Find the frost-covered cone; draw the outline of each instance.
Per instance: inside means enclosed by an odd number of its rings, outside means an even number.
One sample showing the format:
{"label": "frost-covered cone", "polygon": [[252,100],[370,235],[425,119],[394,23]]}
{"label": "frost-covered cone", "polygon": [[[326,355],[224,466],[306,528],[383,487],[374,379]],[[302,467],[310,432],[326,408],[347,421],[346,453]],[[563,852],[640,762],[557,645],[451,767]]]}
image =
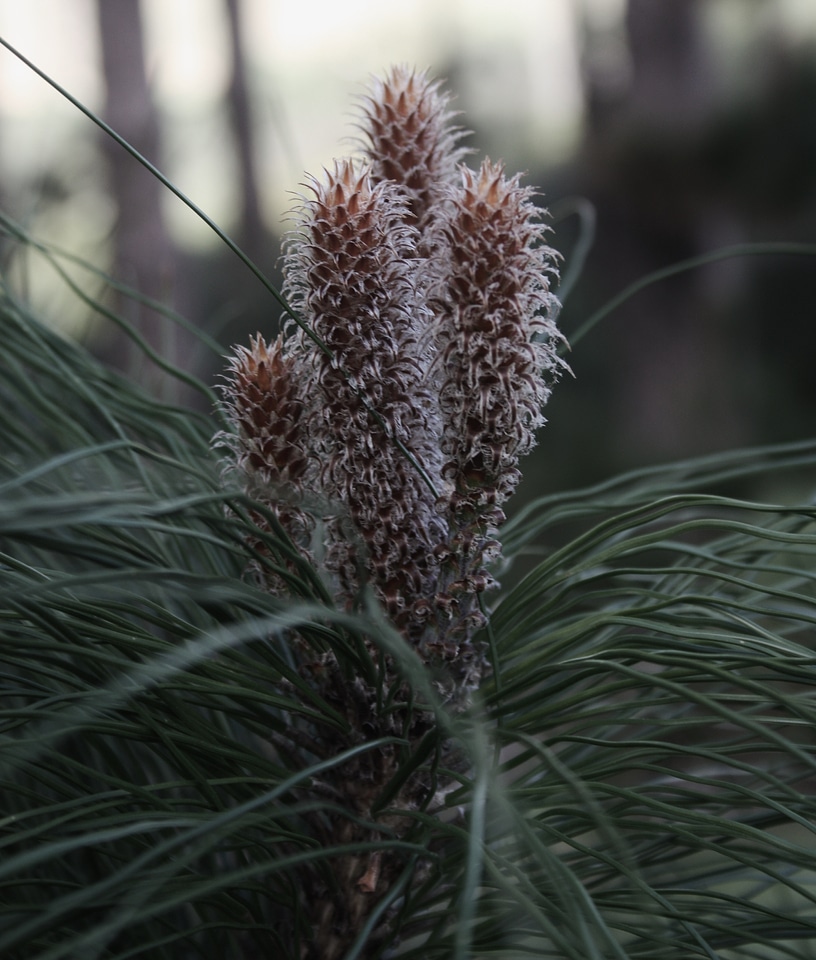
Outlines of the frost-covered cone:
{"label": "frost-covered cone", "polygon": [[561,338],[549,315],[556,300],[550,290],[550,280],[556,273],[554,252],[543,242],[544,226],[538,222],[541,213],[532,203],[530,189],[520,186],[518,177],[505,178],[502,165],[485,160],[478,173],[462,167],[462,186],[448,191],[448,211],[442,227],[447,255],[436,286],[439,308],[437,329],[442,380],[441,400],[444,422],[443,450],[446,457],[445,472],[456,488],[458,498],[477,508],[506,501],[519,481],[518,460],[535,445],[535,430],[544,423],[542,409],[550,394],[551,386],[565,365],[556,352]]}
{"label": "frost-covered cone", "polygon": [[520,186],[518,177],[505,178],[502,166],[485,160],[478,173],[463,167],[461,186],[448,189],[446,210],[438,219],[440,234],[434,291],[443,434],[444,476],[453,488],[449,505],[451,540],[441,551],[440,591],[435,602],[451,623],[440,642],[448,646],[458,635],[472,633],[482,619],[474,598],[494,583],[486,569],[501,550],[494,533],[504,518],[500,506],[512,493],[520,478],[518,460],[534,446],[536,429],[544,423],[542,411],[552,384],[564,365],[555,351],[561,339],[550,316],[554,301],[549,282],[555,271],[553,251],[543,242],[544,229],[528,188]]}
{"label": "frost-covered cone", "polygon": [[294,357],[285,357],[281,337],[267,344],[259,333],[250,340],[250,348],[238,346],[229,361],[223,389],[226,407],[239,433],[239,439],[236,445],[237,463],[246,473],[255,475],[266,485],[279,486],[287,483],[294,489],[299,489],[308,467],[308,449],[302,427],[304,403]]}
{"label": "frost-covered cone", "polygon": [[[267,343],[260,334],[250,340],[249,348],[239,346],[231,356],[221,389],[224,396],[224,407],[235,429],[233,434],[219,436],[220,445],[230,451],[229,464],[248,493],[271,510],[295,545],[307,556],[309,538],[314,520],[301,503],[315,469],[309,450],[309,439],[304,427],[305,404],[302,378],[295,356],[285,356],[282,338]],[[263,527],[266,522],[258,515],[255,520]],[[283,585],[276,580],[271,586],[279,588]]]}
{"label": "frost-covered cone", "polygon": [[384,79],[376,79],[369,95],[364,99],[362,128],[367,138],[366,154],[371,163],[373,182],[394,181],[407,198],[417,226],[422,229],[442,197],[445,184],[455,182],[457,166],[467,152],[457,145],[464,133],[451,124],[455,115],[449,108],[450,96],[441,91],[439,81],[431,81],[426,73],[403,67],[394,67]]}
{"label": "frost-covered cone", "polygon": [[[405,219],[406,200],[389,181],[374,185],[370,171],[346,161],[337,163],[324,182],[311,185],[314,195],[301,210],[301,230],[290,242],[285,266],[289,298],[329,351],[310,348],[315,404],[310,427],[322,457],[322,484],[330,500],[345,505],[350,525],[339,516],[332,527],[334,538],[328,549],[328,563],[337,574],[348,601],[360,586],[359,567],[374,584],[391,618],[411,638],[420,630],[415,603],[434,589],[433,545],[446,535],[432,488],[440,483],[439,421],[435,398],[424,386],[428,361],[419,344],[430,319],[417,288],[416,231]],[[311,346],[301,334],[304,349]]]}

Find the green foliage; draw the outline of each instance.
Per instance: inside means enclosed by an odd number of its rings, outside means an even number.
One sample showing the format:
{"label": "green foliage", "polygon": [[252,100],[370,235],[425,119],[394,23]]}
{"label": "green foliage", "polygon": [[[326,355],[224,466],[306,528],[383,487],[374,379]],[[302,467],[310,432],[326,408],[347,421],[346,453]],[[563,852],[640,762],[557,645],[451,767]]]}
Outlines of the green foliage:
{"label": "green foliage", "polygon": [[[403,869],[359,931],[352,957],[477,958],[778,960],[816,956],[814,721],[816,717],[816,506],[811,496],[770,504],[721,492],[812,486],[816,441],[727,454],[633,473],[585,490],[546,497],[528,506],[504,528],[505,555],[528,569],[497,601],[486,633],[494,670],[469,714],[449,717],[435,701],[429,678],[375,605],[352,614],[333,609],[323,584],[265,513],[263,530],[252,521],[264,509],[223,484],[210,443],[215,426],[209,417],[159,403],[38,322],[5,284],[0,305],[0,737],[0,956],[29,960],[298,957],[312,936],[299,894],[303,871],[321,874],[329,886],[337,858],[400,850]],[[294,636],[316,652],[331,648],[346,678],[381,676],[372,645],[395,659],[417,697],[434,708],[438,724],[412,753],[405,739],[359,741],[339,755],[318,756],[308,735],[315,723],[349,734],[347,718],[295,668]],[[400,769],[366,825],[324,786],[326,773],[385,746],[399,751]],[[458,786],[411,816],[414,826],[397,841],[381,814],[417,769]],[[243,574],[250,563],[265,565],[287,579],[290,596],[275,599]],[[321,846],[314,825],[330,821],[370,828],[345,845]],[[460,744],[468,762],[445,772],[440,738]],[[387,916],[393,920],[390,938],[370,952],[365,942]]]}

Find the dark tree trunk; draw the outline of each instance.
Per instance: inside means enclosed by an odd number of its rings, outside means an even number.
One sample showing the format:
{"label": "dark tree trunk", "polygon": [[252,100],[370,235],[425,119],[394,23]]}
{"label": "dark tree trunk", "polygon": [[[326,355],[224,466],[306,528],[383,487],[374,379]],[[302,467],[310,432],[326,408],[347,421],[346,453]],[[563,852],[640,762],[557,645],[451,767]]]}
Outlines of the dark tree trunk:
{"label": "dark tree trunk", "polygon": [[[668,265],[743,239],[738,222],[707,193],[706,145],[717,101],[717,63],[704,25],[702,0],[628,0],[624,28],[628,60],[627,84],[603,89],[602,75],[595,76],[588,64],[589,123],[584,155],[591,193],[598,207],[598,235],[594,256],[608,276],[636,278]],[[749,427],[738,399],[727,317],[720,311],[731,295],[741,267],[737,264],[670,278],[641,292],[616,318],[613,366],[624,371],[618,396],[608,404],[611,430],[617,433],[617,444],[610,457],[622,456],[619,464],[692,455],[748,441]]]}
{"label": "dark tree trunk", "polygon": [[228,94],[229,116],[233,132],[238,163],[241,204],[239,226],[237,232],[238,239],[251,258],[257,261],[261,257],[264,232],[260,209],[258,182],[255,158],[255,145],[254,128],[250,98],[247,83],[247,70],[241,31],[241,0],[225,0],[228,22],[232,67]]}
{"label": "dark tree trunk", "polygon": [[[162,185],[133,158],[112,141],[106,140],[106,148],[111,190],[118,211],[114,239],[114,276],[143,295],[167,303],[175,284],[175,252],[163,220],[161,206]],[[156,167],[162,166],[159,122],[146,75],[140,0],[96,0],[106,94],[105,120]],[[115,306],[134,326],[151,347],[172,363],[179,365],[184,355],[179,329],[154,310],[121,296]],[[106,348],[107,359],[137,376],[143,376],[140,351],[124,338]],[[159,379],[156,367],[145,385],[157,388]]]}

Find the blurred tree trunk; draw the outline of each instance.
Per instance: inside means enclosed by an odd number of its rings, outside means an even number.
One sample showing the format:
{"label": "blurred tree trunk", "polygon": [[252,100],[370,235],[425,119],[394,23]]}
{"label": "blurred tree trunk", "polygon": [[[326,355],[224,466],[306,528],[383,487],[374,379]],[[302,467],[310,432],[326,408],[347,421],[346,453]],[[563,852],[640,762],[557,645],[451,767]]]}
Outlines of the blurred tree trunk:
{"label": "blurred tree trunk", "polygon": [[633,72],[633,85],[630,108],[642,121],[657,129],[666,127],[673,131],[686,126],[695,132],[709,109],[714,75],[710,46],[706,41],[703,23],[703,7],[699,0],[664,0],[657,4],[650,0],[629,0],[626,21]]}
{"label": "blurred tree trunk", "polygon": [[257,261],[262,253],[264,236],[264,229],[261,215],[255,152],[254,126],[247,80],[246,60],[241,30],[241,0],[225,0],[229,32],[231,60],[231,74],[228,92],[229,117],[233,132],[238,163],[241,207],[237,238],[251,258]]}
{"label": "blurred tree trunk", "polygon": [[[708,195],[705,147],[717,108],[718,66],[710,35],[706,31],[703,0],[628,0],[622,28],[628,58],[625,82],[603,87],[604,71],[587,70],[588,133],[584,151],[592,196],[597,204],[599,228],[595,256],[609,277],[639,278],[656,269],[742,239],[737,222]],[[616,321],[616,370],[625,370],[619,395],[608,405],[613,424],[626,424],[616,438],[621,464],[684,456],[747,442],[750,427],[740,406],[726,310],[739,277],[739,264],[721,266],[671,278],[641,292]]]}
{"label": "blurred tree trunk", "polygon": [[[112,194],[118,209],[114,238],[114,277],[146,296],[167,303],[176,279],[176,254],[162,217],[161,204],[162,185],[133,158],[112,141],[106,139],[105,146]],[[104,114],[106,121],[147,159],[157,167],[162,167],[159,123],[146,75],[140,0],[96,0],[106,95]],[[181,331],[157,312],[120,296],[115,307],[163,357],[178,366],[184,355]],[[143,380],[142,357],[136,347],[123,339],[107,348],[107,359]],[[145,385],[156,388],[160,377],[158,372]]]}

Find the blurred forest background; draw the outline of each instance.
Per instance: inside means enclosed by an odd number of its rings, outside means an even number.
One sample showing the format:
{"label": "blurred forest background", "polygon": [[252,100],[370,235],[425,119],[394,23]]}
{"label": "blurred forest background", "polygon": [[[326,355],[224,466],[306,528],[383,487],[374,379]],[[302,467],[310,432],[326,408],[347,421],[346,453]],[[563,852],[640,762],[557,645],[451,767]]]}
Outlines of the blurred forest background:
{"label": "blurred forest background", "polygon": [[[305,176],[353,148],[353,97],[362,93],[368,75],[399,61],[427,65],[456,95],[476,155],[503,159],[539,188],[552,214],[553,241],[570,269],[594,221],[594,242],[560,319],[566,335],[634,279],[675,262],[739,242],[816,240],[816,4],[811,0],[531,0],[384,3],[366,0],[335,4],[313,0],[0,0],[0,33],[113,126],[222,226],[275,280],[286,213]],[[646,288],[604,320],[569,357],[575,375],[558,386],[520,499],[571,485],[583,485],[621,469],[748,444],[796,439],[811,434],[816,402],[813,259],[775,255],[724,260]],[[278,328],[279,308],[245,267],[165,189],[70,105],[5,51],[0,51],[0,207],[36,237],[80,255],[125,284],[174,308],[229,347],[259,329],[268,337]],[[124,338],[95,321],[79,301],[72,304],[35,259],[7,246],[5,266],[46,318],[155,390],[166,388],[136,362]],[[174,362],[212,383],[219,366],[189,338],[151,311],[107,292],[111,302]]]}

